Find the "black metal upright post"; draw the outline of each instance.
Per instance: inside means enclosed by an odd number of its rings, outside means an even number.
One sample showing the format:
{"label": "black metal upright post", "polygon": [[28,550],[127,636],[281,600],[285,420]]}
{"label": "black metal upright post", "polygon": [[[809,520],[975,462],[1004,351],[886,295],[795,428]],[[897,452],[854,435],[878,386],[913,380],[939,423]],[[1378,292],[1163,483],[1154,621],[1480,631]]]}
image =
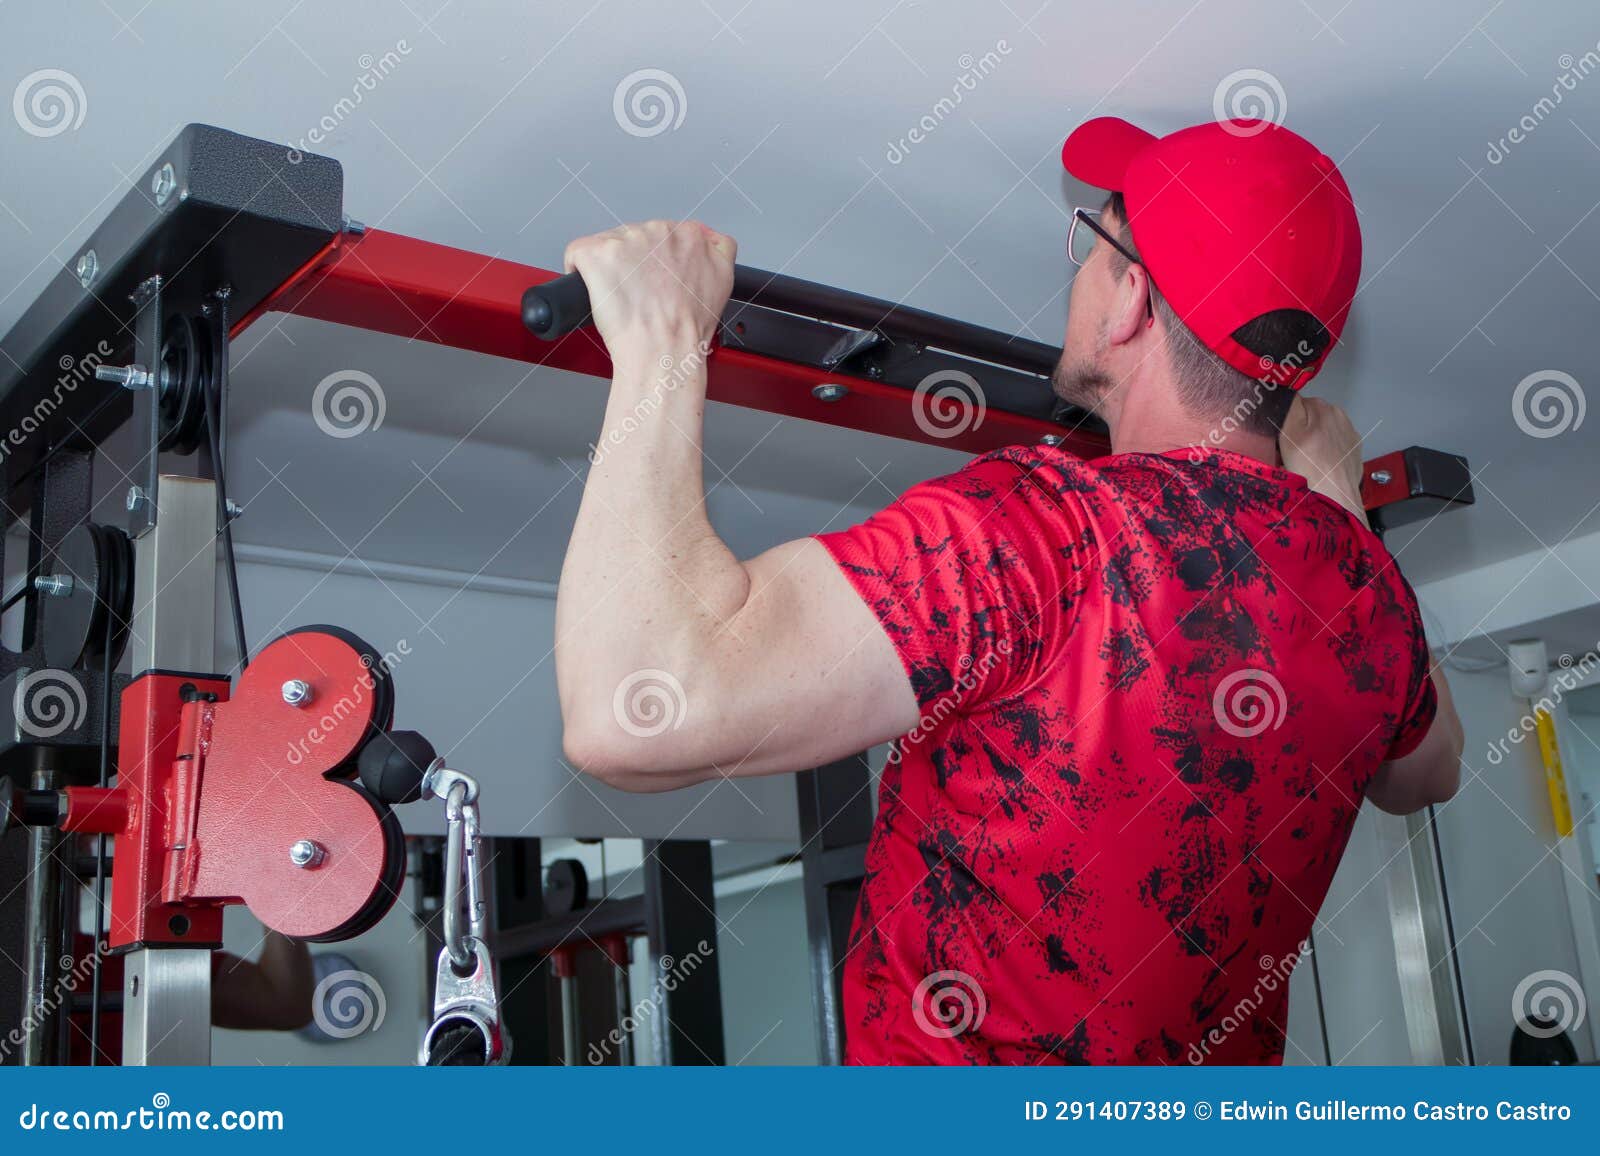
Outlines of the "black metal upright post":
{"label": "black metal upright post", "polygon": [[[54,828],[31,828],[26,832],[25,887],[10,889],[23,906],[23,942],[11,957],[23,961],[21,998],[12,997],[9,983],[0,986],[8,998],[3,1023],[8,1031],[20,1028],[24,1041],[18,1056],[23,1065],[65,1064],[68,1053],[68,1005],[65,976],[72,958],[76,887],[71,862],[73,840]],[[28,584],[50,564],[65,535],[87,517],[92,495],[92,451],[60,451],[42,460],[31,479],[31,505],[28,511],[28,566],[21,581]],[[6,736],[0,762],[29,787],[49,791],[66,785],[68,776],[84,771],[84,755],[37,745],[37,727],[30,731],[25,703],[14,734]],[[22,651],[0,651],[0,685],[14,702],[27,694],[27,679],[47,666],[39,626],[39,596],[30,592],[25,601]],[[95,688],[81,671],[60,675],[82,690],[86,701]],[[101,725],[107,725],[106,704],[97,703]],[[8,505],[5,523],[18,516]]]}
{"label": "black metal upright post", "polygon": [[[548,958],[540,953],[525,953],[500,958],[501,1018],[513,1043],[511,1064],[546,1066],[556,1062],[552,1047],[548,995]],[[541,871],[541,841],[537,838],[498,838],[486,840],[494,898],[493,931],[496,937],[518,928],[536,925],[544,919]]]}
{"label": "black metal upright post", "polygon": [[843,1062],[845,1040],[841,977],[864,875],[865,852],[872,825],[870,772],[865,752],[797,775],[798,810],[814,1011],[819,1064],[836,1065]]}
{"label": "black metal upright post", "polygon": [[706,840],[645,840],[643,848],[647,931],[658,1010],[656,1016],[657,1062],[664,1065],[724,1065],[726,1059],[711,848]]}

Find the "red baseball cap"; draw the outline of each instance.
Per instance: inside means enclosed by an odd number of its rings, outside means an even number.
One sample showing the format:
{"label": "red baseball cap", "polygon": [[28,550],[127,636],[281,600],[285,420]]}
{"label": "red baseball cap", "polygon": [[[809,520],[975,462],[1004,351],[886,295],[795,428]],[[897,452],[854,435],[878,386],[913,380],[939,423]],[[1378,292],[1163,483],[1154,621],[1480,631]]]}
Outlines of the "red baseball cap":
{"label": "red baseball cap", "polygon": [[[1133,240],[1151,277],[1176,314],[1215,354],[1247,376],[1300,389],[1317,371],[1341,335],[1359,279],[1361,252],[1359,224],[1347,185],[1334,162],[1299,135],[1271,121],[1240,119],[1206,122],[1159,138],[1119,118],[1103,117],[1085,122],[1072,132],[1061,149],[1065,170],[1084,183],[1122,194]],[[1328,330],[1332,340],[1313,358],[1308,353],[1276,362],[1245,349],[1232,336],[1242,325],[1281,308],[1308,311]]]}

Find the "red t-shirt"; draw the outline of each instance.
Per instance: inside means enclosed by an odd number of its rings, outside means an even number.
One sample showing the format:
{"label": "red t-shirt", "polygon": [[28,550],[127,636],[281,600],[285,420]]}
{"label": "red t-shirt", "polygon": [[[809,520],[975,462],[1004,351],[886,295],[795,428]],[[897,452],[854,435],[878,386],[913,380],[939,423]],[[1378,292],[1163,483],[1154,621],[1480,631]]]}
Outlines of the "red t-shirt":
{"label": "red t-shirt", "polygon": [[924,715],[887,764],[844,981],[849,1061],[858,1063],[1281,1062],[1288,978],[1336,868],[1367,784],[1382,762],[1411,752],[1426,733],[1436,706],[1416,597],[1377,537],[1295,474],[1231,452],[1183,450],[1081,461],[1050,447],[1012,447],[976,460],[958,473],[919,485],[862,525],[820,537],[899,650]]}

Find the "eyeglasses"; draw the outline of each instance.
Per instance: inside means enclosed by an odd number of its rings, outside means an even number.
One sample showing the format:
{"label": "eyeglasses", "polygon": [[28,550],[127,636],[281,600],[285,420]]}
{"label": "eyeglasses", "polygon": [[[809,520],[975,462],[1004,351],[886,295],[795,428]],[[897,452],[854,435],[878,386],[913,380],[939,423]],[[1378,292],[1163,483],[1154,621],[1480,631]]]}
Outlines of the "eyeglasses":
{"label": "eyeglasses", "polygon": [[1102,211],[1080,207],[1074,210],[1068,238],[1068,257],[1075,266],[1082,267],[1090,256],[1097,241],[1103,239],[1131,263],[1143,265],[1142,261],[1098,222]]}
{"label": "eyeglasses", "polygon": [[1131,264],[1136,264],[1145,269],[1149,290],[1146,301],[1149,320],[1153,323],[1154,317],[1152,296],[1155,286],[1148,276],[1148,269],[1142,260],[1101,225],[1097,219],[1101,214],[1100,210],[1080,208],[1074,210],[1068,238],[1067,255],[1074,265],[1081,268],[1089,258],[1098,240],[1104,240]]}

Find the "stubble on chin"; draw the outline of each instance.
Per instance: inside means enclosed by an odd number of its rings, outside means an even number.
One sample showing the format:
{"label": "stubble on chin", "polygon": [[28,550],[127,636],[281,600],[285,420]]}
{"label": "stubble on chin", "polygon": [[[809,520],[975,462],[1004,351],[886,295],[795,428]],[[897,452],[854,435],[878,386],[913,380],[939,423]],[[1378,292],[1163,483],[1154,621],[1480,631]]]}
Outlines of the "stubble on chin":
{"label": "stubble on chin", "polygon": [[1070,363],[1064,354],[1052,372],[1051,380],[1054,393],[1066,403],[1097,413],[1099,405],[1109,391],[1111,383],[1108,375],[1092,363],[1080,360]]}

